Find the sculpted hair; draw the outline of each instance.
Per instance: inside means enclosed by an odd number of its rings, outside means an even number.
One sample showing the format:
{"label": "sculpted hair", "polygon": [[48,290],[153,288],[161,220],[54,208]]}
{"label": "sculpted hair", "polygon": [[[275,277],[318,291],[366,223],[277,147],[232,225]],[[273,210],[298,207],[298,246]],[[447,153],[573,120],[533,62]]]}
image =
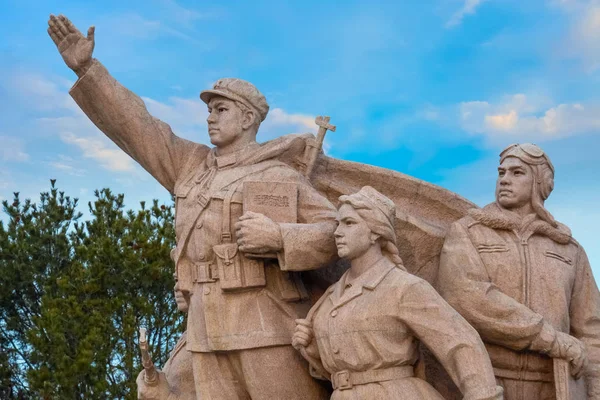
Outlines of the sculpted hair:
{"label": "sculpted hair", "polygon": [[406,270],[404,266],[397,247],[396,242],[394,227],[388,220],[382,211],[373,208],[370,203],[360,198],[358,193],[353,195],[344,195],[339,198],[341,204],[347,204],[351,206],[367,224],[367,225],[372,232],[380,236],[379,240],[383,254],[388,257],[391,261],[401,269]]}

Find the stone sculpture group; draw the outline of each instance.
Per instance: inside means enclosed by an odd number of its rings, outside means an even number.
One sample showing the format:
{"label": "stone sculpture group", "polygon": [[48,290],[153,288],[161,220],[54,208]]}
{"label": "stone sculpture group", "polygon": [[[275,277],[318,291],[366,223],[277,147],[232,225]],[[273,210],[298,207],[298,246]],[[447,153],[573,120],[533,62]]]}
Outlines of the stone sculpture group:
{"label": "stone sculpture group", "polygon": [[325,130],[336,128],[319,118],[320,135],[288,135],[260,144],[255,137],[270,108],[264,96],[250,82],[225,77],[199,95],[208,107],[208,132],[213,148],[177,137],[168,125],[149,114],[142,100],[117,82],[93,55],[94,27],[84,37],[65,16],[50,16],[48,32],[63,58],[79,78],[69,93],[93,123],[176,197],[176,247],[171,253],[175,268],[175,296],[179,310],[187,313],[188,326],[163,369],[151,374],[143,369],[137,379],[139,399],[457,399],[600,399],[600,295],[583,249],[572,237],[567,227],[557,222],[544,205],[554,186],[554,169],[547,154],[533,144],[511,145],[501,153],[495,202],[481,209],[445,190],[398,173],[328,158],[319,150]]}

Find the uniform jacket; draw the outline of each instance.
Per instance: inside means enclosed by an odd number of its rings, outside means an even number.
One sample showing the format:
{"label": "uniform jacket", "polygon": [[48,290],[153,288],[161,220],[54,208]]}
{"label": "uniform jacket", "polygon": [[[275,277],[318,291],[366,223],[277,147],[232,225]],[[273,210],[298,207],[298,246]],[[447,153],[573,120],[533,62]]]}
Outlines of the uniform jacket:
{"label": "uniform jacket", "polygon": [[[295,170],[276,158],[295,144],[296,136],[288,135],[262,145],[255,144],[235,153],[217,157],[214,149],[177,137],[168,125],[150,115],[141,99],[118,83],[98,61],[94,60],[92,66],[76,83],[70,92],[75,101],[93,122],[113,141],[159,181],[176,199],[176,222],[177,247],[172,253],[180,283],[192,292],[188,320],[188,350],[196,351],[238,350],[291,343],[294,322],[309,306],[299,280],[290,271],[315,269],[331,261],[335,255],[334,233],[336,209],[322,196]],[[280,224],[284,247],[275,260],[265,260],[266,283],[263,287],[233,292],[224,292],[219,281],[194,283],[201,265],[205,267],[214,261],[213,246],[222,242],[224,199],[229,195],[231,202],[229,213],[232,244],[236,242],[234,224],[242,214],[242,185],[244,181],[283,182],[294,182],[298,189],[298,223]],[[213,264],[207,269],[213,277],[218,276]],[[297,296],[289,296],[294,290]]]}
{"label": "uniform jacket", "polygon": [[[427,282],[397,267],[384,256],[377,264],[354,280],[350,286],[346,284],[347,273],[329,289],[310,311],[315,338],[322,367],[331,375],[344,371],[357,372],[388,369],[405,366],[411,367],[417,362],[419,341],[423,342],[439,360],[468,399],[501,399],[501,390],[496,387],[491,365],[482,342],[473,328],[455,311],[451,308]],[[443,399],[425,380],[414,377],[407,378],[357,385],[348,390],[336,390],[332,399]]]}
{"label": "uniform jacket", "polygon": [[558,331],[569,333],[587,344],[590,363],[587,374],[589,387],[597,386],[598,367],[600,362],[600,296],[584,249],[572,238],[569,229],[559,224],[558,229],[533,216],[521,219],[493,203],[480,210],[472,210],[468,216],[455,223],[449,231],[443,248],[438,276],[438,287],[443,297],[476,328],[485,342],[497,376],[505,378],[538,381],[552,381],[552,359],[538,352],[530,351],[531,346],[540,347],[539,342],[546,340],[548,349],[553,339],[552,328],[549,333],[546,323]]}

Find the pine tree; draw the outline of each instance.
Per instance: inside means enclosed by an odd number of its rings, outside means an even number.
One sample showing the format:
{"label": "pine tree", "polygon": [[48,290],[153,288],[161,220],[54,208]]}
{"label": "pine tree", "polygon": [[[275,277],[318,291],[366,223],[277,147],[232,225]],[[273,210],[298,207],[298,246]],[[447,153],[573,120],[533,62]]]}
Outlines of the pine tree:
{"label": "pine tree", "polygon": [[172,295],[173,269],[169,254],[175,243],[172,208],[154,201],[148,210],[143,202],[139,211],[124,211],[124,195],[114,195],[108,188],[95,192],[96,200],[88,205],[91,219],[80,223],[81,215],[77,210],[77,201],[59,191],[52,180],[50,191],[42,193],[38,205],[27,200],[22,204],[17,193],[12,204],[3,201],[4,211],[8,217],[7,225],[0,222],[0,366],[0,398],[87,399],[136,399],[135,379],[140,369],[136,334],[138,326],[147,326],[156,364],[164,363],[183,326]]}

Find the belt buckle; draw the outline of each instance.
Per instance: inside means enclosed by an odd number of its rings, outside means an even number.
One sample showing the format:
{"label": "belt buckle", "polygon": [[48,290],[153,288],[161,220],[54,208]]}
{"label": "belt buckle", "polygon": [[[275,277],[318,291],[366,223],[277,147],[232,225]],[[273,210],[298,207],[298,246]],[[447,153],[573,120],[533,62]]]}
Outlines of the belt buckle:
{"label": "belt buckle", "polygon": [[202,194],[203,193],[198,193],[196,197],[196,200],[199,205],[204,209],[208,203],[210,199]]}
{"label": "belt buckle", "polygon": [[204,283],[215,282],[216,280],[212,275],[212,270],[210,262],[202,262],[198,263],[194,263],[194,268],[193,270],[195,273],[192,280],[196,283]]}
{"label": "belt buckle", "polygon": [[335,373],[336,386],[336,389],[343,390],[351,389],[353,386],[350,380],[350,375],[349,371],[345,370]]}

